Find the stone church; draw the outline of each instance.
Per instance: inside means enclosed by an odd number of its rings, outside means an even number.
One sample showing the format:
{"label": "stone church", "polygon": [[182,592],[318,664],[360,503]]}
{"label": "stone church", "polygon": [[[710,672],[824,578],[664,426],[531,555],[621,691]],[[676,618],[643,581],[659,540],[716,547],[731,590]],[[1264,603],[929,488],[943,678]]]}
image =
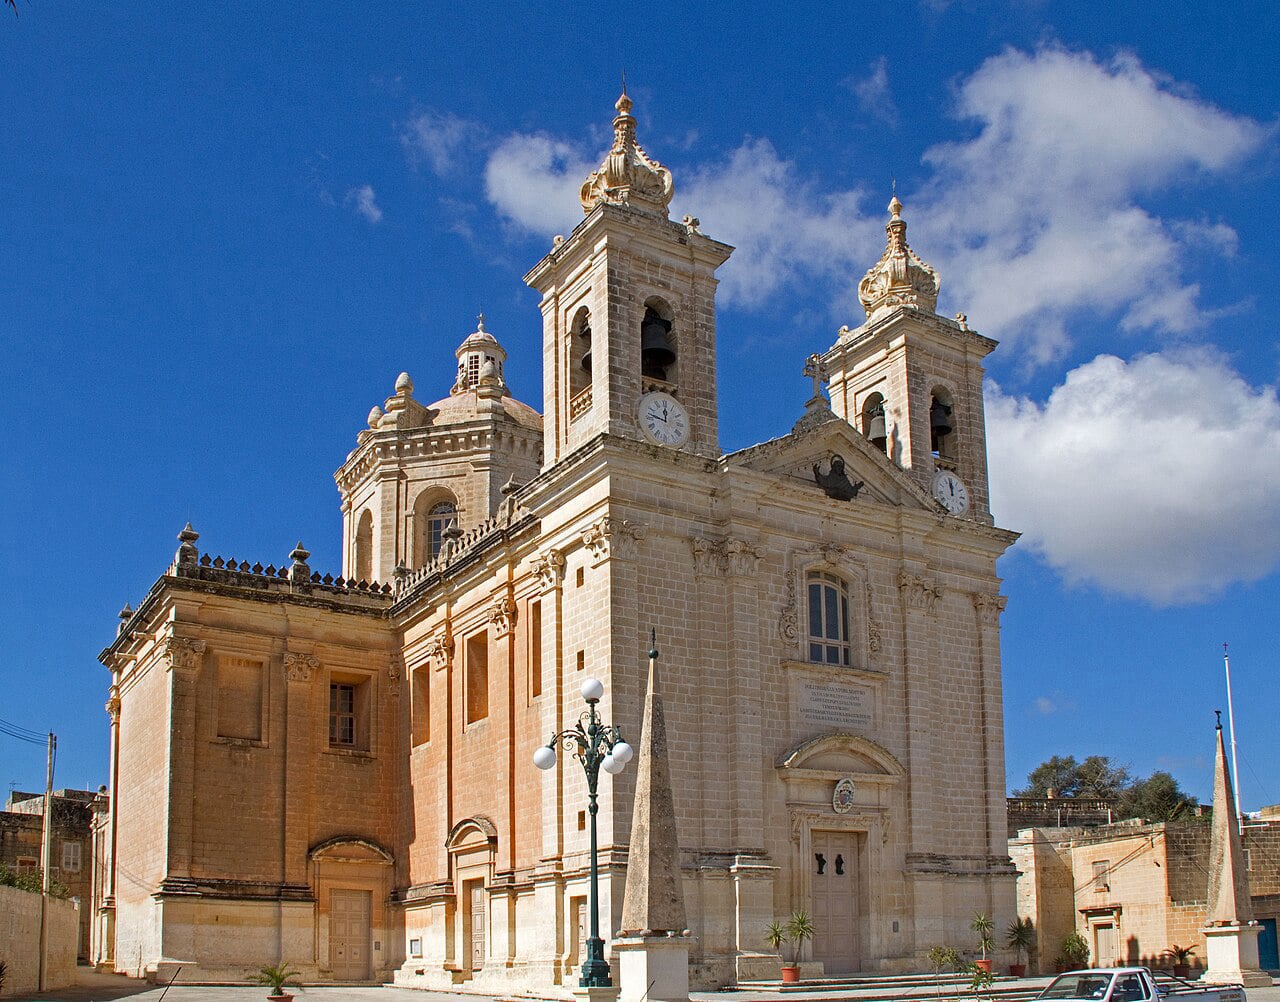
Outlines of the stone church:
{"label": "stone church", "polygon": [[[932,945],[970,946],[972,913],[1014,917],[1014,870],[1007,856],[997,560],[1017,535],[994,526],[989,510],[983,410],[983,361],[995,342],[935,311],[940,278],[908,245],[901,203],[891,202],[885,250],[858,285],[861,323],[796,354],[796,424],[767,442],[726,455],[718,446],[716,273],[733,249],[669,214],[673,176],[639,146],[628,96],[618,100],[612,149],[580,189],[584,217],[524,277],[542,297],[542,413],[510,396],[503,373],[508,351],[482,321],[457,347],[456,382],[424,393],[402,373],[336,473],[344,528],[342,576],[313,570],[301,543],[279,567],[208,555],[188,525],[175,558],[100,657],[111,672],[112,808],[103,821],[93,947],[99,960],[129,974],[186,980],[240,979],[260,965],[286,959],[309,981],[372,982],[501,993],[569,991],[583,957],[589,862],[584,771],[568,754],[546,773],[533,768],[532,752],[579,717],[583,679],[603,681],[602,715],[637,743],[652,626],[662,649],[668,739],[695,987],[778,976],[778,956],[764,938],[770,921],[807,909],[817,928],[806,957],[830,975],[921,969]],[[621,913],[635,776],[630,768],[600,782],[601,929],[607,941]]]}

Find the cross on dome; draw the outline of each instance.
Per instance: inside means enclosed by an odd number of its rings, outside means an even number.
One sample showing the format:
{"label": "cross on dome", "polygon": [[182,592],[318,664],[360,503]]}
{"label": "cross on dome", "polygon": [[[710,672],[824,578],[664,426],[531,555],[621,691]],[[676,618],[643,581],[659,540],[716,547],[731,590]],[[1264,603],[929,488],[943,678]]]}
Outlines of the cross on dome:
{"label": "cross on dome", "polygon": [[659,162],[650,158],[636,140],[636,120],[630,113],[633,103],[627,94],[625,86],[615,105],[618,114],[613,120],[614,142],[600,167],[589,175],[582,185],[580,199],[585,214],[590,214],[600,202],[628,205],[666,217],[674,189],[671,172]]}
{"label": "cross on dome", "polygon": [[941,282],[936,271],[916,255],[906,242],[906,224],[901,215],[903,207],[895,192],[888,206],[891,217],[885,227],[887,239],[886,248],[878,262],[869,269],[858,284],[859,299],[869,319],[875,319],[877,315],[899,306],[935,312]]}

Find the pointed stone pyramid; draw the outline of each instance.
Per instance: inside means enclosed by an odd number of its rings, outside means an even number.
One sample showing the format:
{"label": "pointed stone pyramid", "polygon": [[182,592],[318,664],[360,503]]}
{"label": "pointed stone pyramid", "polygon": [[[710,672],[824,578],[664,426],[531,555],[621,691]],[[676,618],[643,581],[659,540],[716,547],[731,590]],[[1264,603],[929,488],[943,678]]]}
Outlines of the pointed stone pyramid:
{"label": "pointed stone pyramid", "polygon": [[657,670],[658,653],[655,640],[649,653],[648,684],[639,752],[625,891],[619,936],[681,935],[686,930],[686,916],[682,893],[678,842],[668,760],[665,718]]}
{"label": "pointed stone pyramid", "polygon": [[1240,823],[1228,768],[1220,720],[1217,727],[1214,795],[1209,863],[1207,923],[1203,931],[1206,938],[1207,969],[1201,979],[1204,983],[1241,984],[1247,987],[1269,986],[1273,979],[1259,968],[1258,937],[1260,929],[1254,918],[1240,832]]}

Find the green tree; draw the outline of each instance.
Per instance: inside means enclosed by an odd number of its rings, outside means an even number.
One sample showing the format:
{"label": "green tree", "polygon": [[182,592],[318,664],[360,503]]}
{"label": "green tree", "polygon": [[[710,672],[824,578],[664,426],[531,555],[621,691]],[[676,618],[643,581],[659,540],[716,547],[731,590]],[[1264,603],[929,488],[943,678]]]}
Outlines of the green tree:
{"label": "green tree", "polygon": [[1057,796],[1072,797],[1077,795],[1079,788],[1079,765],[1073,756],[1064,757],[1055,755],[1032,770],[1027,779],[1027,786],[1014,792],[1015,797],[1044,798],[1050,789],[1054,790]]}
{"label": "green tree", "polygon": [[1182,791],[1174,777],[1166,771],[1156,771],[1144,779],[1134,779],[1127,768],[1114,762],[1108,756],[1092,755],[1079,762],[1072,756],[1055,755],[1032,770],[1024,788],[1014,791],[1016,797],[1043,798],[1053,788],[1056,796],[1066,799],[1077,798],[1110,800],[1115,804],[1115,818],[1122,819],[1139,817],[1152,821],[1170,821],[1188,817],[1197,804],[1196,800]]}
{"label": "green tree", "polygon": [[1196,799],[1187,795],[1180,787],[1175,778],[1167,771],[1155,771],[1147,779],[1135,781],[1126,792],[1120,811],[1123,817],[1140,817],[1150,821],[1163,822],[1177,820],[1190,816],[1197,804]]}

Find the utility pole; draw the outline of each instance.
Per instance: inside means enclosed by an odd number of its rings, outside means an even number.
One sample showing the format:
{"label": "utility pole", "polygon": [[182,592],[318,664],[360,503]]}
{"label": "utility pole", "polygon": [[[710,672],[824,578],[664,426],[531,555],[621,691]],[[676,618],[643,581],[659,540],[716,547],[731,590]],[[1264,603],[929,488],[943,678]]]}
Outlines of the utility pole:
{"label": "utility pole", "polygon": [[53,784],[56,738],[53,732],[48,733],[46,784],[43,815],[41,916],[38,964],[38,992],[46,991],[48,939],[48,903],[51,886],[53,827]]}

